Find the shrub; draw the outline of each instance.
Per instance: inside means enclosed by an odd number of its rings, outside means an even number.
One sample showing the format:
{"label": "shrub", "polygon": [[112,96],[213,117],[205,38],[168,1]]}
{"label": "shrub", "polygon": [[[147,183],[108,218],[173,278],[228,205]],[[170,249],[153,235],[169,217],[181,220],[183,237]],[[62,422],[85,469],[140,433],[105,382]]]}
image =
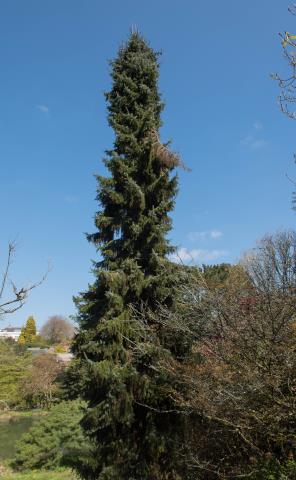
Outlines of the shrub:
{"label": "shrub", "polygon": [[32,358],[30,354],[24,351],[24,349],[13,341],[8,340],[0,340],[0,401],[2,408],[3,406],[11,408],[21,404],[22,400],[20,392],[20,386],[32,363]]}
{"label": "shrub", "polygon": [[63,364],[57,360],[56,356],[51,354],[43,354],[33,359],[32,366],[28,371],[22,382],[21,390],[24,400],[32,407],[50,408],[52,404],[58,401],[60,397],[59,392],[60,389],[59,384],[59,376],[64,368]]}
{"label": "shrub", "polygon": [[294,480],[296,477],[296,463],[293,459],[286,462],[282,463],[274,459],[262,466],[258,474],[254,476],[254,480]]}
{"label": "shrub", "polygon": [[15,457],[12,463],[12,467],[19,470],[38,469],[52,469],[62,466],[64,457],[72,450],[78,449],[85,441],[79,424],[82,414],[83,405],[80,401],[76,400],[75,401],[63,402],[53,407],[47,416],[43,417],[40,421],[32,426],[29,432],[23,435],[17,445],[17,449]]}

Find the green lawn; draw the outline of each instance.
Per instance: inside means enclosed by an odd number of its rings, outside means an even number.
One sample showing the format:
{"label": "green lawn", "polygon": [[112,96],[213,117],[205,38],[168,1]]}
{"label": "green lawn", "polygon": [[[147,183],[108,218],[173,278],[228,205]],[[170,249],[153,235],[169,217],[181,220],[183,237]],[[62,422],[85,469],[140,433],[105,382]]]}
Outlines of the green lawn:
{"label": "green lawn", "polygon": [[71,472],[69,469],[64,471],[56,471],[58,472],[50,471],[33,471],[25,473],[11,473],[3,474],[3,476],[0,475],[1,480],[74,480],[75,476]]}

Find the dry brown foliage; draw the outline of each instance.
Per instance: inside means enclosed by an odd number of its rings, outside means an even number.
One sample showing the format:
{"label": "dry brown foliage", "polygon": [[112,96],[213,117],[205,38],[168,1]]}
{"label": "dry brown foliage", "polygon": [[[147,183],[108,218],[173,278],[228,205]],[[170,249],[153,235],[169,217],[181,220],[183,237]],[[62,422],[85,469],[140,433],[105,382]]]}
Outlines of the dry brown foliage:
{"label": "dry brown foliage", "polygon": [[162,144],[159,138],[158,132],[153,128],[150,133],[150,138],[155,154],[159,160],[161,164],[166,166],[170,168],[180,167],[187,171],[191,170],[183,164],[179,154],[169,149],[166,145]]}
{"label": "dry brown foliage", "polygon": [[57,382],[59,376],[65,368],[62,362],[58,361],[56,356],[51,354],[43,354],[33,359],[32,366],[28,374],[24,379],[21,388],[23,396],[30,405],[44,408],[48,408],[56,401],[56,397],[59,390],[59,386]]}
{"label": "dry brown foliage", "polygon": [[74,332],[74,326],[64,317],[60,315],[55,315],[50,317],[41,329],[40,334],[47,341],[52,344],[57,344],[69,341],[73,338]]}

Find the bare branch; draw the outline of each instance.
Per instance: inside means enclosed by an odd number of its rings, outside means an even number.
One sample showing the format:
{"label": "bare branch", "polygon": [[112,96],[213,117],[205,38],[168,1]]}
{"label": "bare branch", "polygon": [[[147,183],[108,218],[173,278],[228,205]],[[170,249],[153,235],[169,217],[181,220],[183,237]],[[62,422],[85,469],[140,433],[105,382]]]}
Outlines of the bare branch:
{"label": "bare branch", "polygon": [[14,252],[16,247],[15,242],[9,242],[8,246],[8,250],[6,266],[3,274],[0,291],[0,299],[2,298],[3,294],[6,284],[9,271],[12,259],[12,256]]}
{"label": "bare branch", "polygon": [[[28,286],[23,286],[19,289],[13,280],[9,280],[9,275],[14,253],[15,253],[16,249],[16,242],[9,242],[8,246],[8,250],[6,263],[2,277],[0,289],[0,319],[4,315],[13,313],[20,309],[26,302],[31,291],[41,285],[46,279],[51,269],[51,265],[49,265],[45,273],[40,280]],[[6,295],[5,294],[8,288],[9,283],[11,288],[11,293]]]}

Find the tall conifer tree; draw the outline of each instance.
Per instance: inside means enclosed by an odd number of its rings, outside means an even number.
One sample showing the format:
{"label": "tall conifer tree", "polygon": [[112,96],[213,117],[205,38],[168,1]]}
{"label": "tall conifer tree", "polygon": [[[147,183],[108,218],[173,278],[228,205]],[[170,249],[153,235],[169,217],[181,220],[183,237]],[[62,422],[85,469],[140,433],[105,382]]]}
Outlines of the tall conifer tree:
{"label": "tall conifer tree", "polygon": [[31,314],[31,316],[29,316],[26,323],[25,330],[26,341],[29,343],[35,340],[37,332],[36,329],[36,323],[34,318]]}
{"label": "tall conifer tree", "polygon": [[20,336],[18,340],[18,343],[23,344],[29,344],[33,343],[36,339],[37,332],[36,329],[36,325],[35,320],[33,316],[29,316],[26,322],[26,323],[25,327],[22,327]]}
{"label": "tall conifer tree", "polygon": [[[88,401],[88,407],[82,423],[86,433],[91,439],[93,451],[89,459],[78,457],[76,467],[83,478],[106,480],[149,480],[181,478],[175,474],[172,462],[178,415],[169,412],[169,400],[160,386],[165,381],[153,366],[159,347],[169,352],[171,348],[159,339],[159,346],[147,344],[141,323],[135,320],[132,309],[144,306],[154,311],[159,304],[171,306],[174,300],[174,274],[166,257],[173,250],[165,236],[171,228],[169,212],[173,209],[178,180],[172,174],[173,167],[179,162],[178,157],[159,142],[160,116],[163,106],[158,89],[159,66],[157,53],[151,49],[138,32],[131,34],[126,44],[120,49],[117,57],[111,64],[112,89],[106,96],[109,114],[109,123],[115,133],[114,149],[107,152],[106,166],[111,174],[107,177],[98,176],[98,200],[101,208],[95,217],[96,232],[87,237],[95,245],[103,258],[94,265],[95,282],[76,301],[79,310],[78,319],[80,327],[73,346],[79,366],[79,386],[81,396]],[[134,346],[142,342],[145,346],[142,352]]]}

